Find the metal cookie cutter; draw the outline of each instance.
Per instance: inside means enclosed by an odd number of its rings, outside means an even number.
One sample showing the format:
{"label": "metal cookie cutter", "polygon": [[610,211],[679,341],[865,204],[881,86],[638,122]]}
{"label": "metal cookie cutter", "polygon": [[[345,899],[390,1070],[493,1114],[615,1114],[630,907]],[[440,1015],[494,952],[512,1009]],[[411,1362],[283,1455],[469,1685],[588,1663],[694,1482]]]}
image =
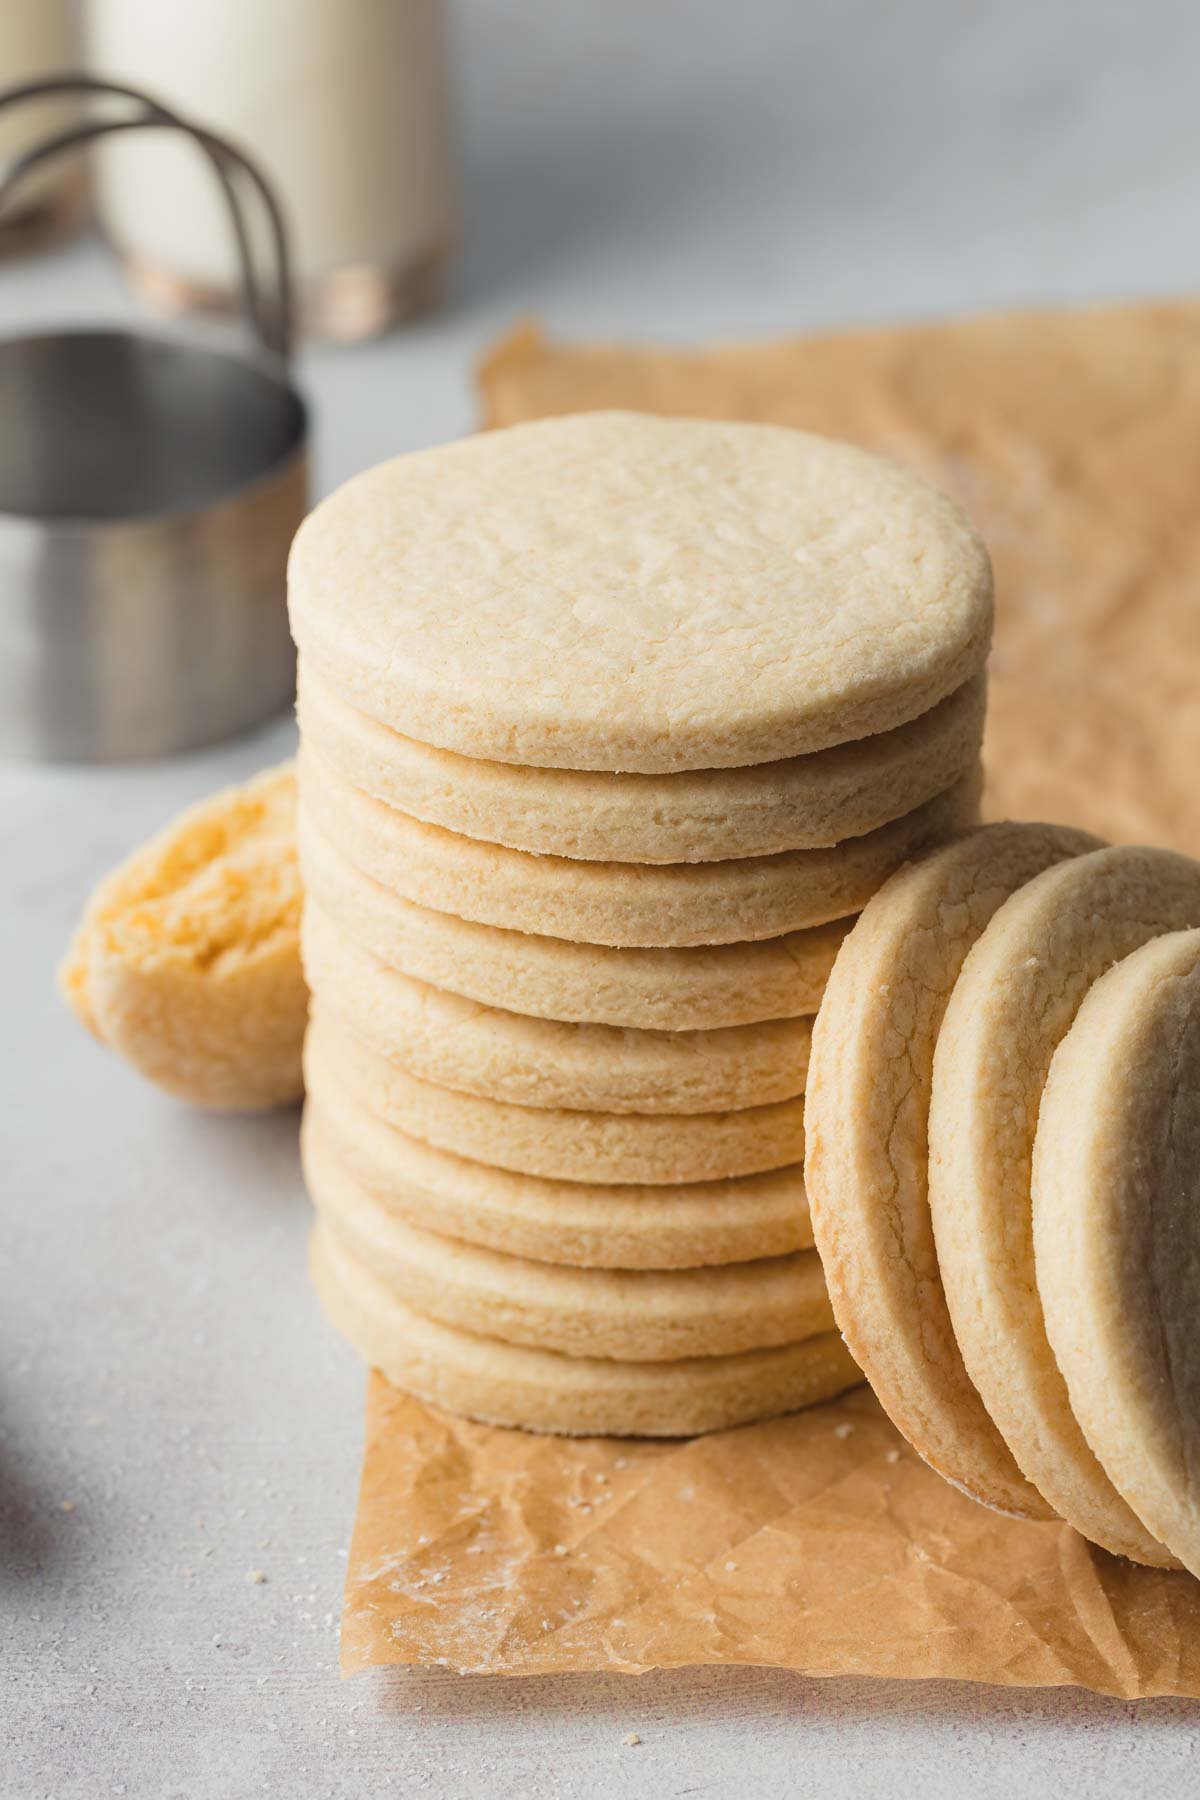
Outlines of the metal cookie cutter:
{"label": "metal cookie cutter", "polygon": [[[118,329],[59,332],[0,341],[0,754],[51,760],[109,760],[170,754],[236,733],[285,707],[294,692],[295,661],[286,618],[285,557],[308,503],[307,413],[289,375],[292,312],[287,243],[278,204],[260,172],[233,146],[135,90],[81,75],[28,83],[0,93],[0,109],[49,96],[86,93],[122,105],[119,115],[87,117],[24,153],[0,178],[0,212],[25,174],[45,161],[116,131],[170,129],[187,133],[207,157],[224,196],[239,255],[243,309],[255,341],[248,357]],[[252,248],[245,204],[247,191],[265,217],[270,270],[264,283]]]}

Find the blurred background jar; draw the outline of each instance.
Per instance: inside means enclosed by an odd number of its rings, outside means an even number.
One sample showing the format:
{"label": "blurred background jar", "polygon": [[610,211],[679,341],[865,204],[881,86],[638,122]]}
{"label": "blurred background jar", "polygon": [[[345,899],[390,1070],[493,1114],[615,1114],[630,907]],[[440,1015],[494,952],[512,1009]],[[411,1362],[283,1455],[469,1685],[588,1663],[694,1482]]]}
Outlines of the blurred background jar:
{"label": "blurred background jar", "polygon": [[[78,63],[78,48],[71,0],[0,0],[0,88],[62,72]],[[0,229],[0,255],[17,255],[50,244],[82,221],[86,183],[78,160],[51,165],[26,177]],[[65,125],[76,109],[71,101],[53,101],[14,110],[0,118],[0,164],[6,164],[44,137]]]}
{"label": "blurred background jar", "polygon": [[[428,309],[441,291],[456,224],[456,171],[449,88],[448,30],[441,0],[150,0],[88,0],[85,15],[90,72],[142,88],[249,151],[280,194],[290,229],[301,325],[313,336],[348,339],[377,335],[395,321]],[[186,144],[152,136],[142,142],[110,141],[97,154],[98,205],[102,222],[132,281],[149,303],[164,311],[230,305],[238,289],[222,205]]]}

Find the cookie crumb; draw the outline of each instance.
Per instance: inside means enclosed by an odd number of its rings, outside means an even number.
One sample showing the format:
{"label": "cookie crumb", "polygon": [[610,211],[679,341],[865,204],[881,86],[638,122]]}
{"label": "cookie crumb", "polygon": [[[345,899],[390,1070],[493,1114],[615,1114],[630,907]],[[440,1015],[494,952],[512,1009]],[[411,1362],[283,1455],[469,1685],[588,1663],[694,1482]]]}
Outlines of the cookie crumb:
{"label": "cookie crumb", "polygon": [[60,1510],[64,1513],[68,1514],[73,1513],[76,1509],[76,1501],[69,1499],[65,1499],[60,1502]]}
{"label": "cookie crumb", "polygon": [[253,1569],[248,1572],[246,1578],[249,1583],[255,1585],[261,1585],[266,1584],[267,1578],[264,1572],[258,1569]]}
{"label": "cookie crumb", "polygon": [[835,1425],[833,1433],[836,1438],[842,1441],[847,1439],[852,1435],[855,1428],[852,1422],[842,1422]]}
{"label": "cookie crumb", "polygon": [[901,1457],[901,1453],[899,1449],[893,1448],[886,1453],[886,1461],[890,1464],[898,1463]]}
{"label": "cookie crumb", "polygon": [[622,1741],[623,1745],[629,1747],[634,1747],[640,1745],[642,1741],[639,1735],[634,1732],[629,1732],[624,1737]]}

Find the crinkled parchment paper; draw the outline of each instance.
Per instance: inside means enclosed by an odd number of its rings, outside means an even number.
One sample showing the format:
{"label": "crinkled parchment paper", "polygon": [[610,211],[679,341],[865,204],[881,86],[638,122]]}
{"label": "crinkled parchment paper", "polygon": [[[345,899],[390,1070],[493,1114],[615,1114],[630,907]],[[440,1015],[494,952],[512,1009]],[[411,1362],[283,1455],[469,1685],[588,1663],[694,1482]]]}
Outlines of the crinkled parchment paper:
{"label": "crinkled parchment paper", "polygon": [[[1124,1696],[1200,1694],[1200,1584],[1185,1575],[1140,1569],[1093,1549],[1065,1527],[1004,1520],[956,1493],[909,1452],[865,1390],[800,1416],[674,1445],[542,1438],[469,1424],[424,1407],[371,1376],[363,1483],[347,1581],[342,1643],[346,1671],[381,1662],[437,1662],[475,1672],[524,1673],[732,1662],[777,1665],[811,1673],[951,1677],[1018,1685],[1077,1684]],[[481,373],[489,424],[600,406],[783,421],[854,439],[916,466],[966,503],[987,538],[996,564],[999,612],[987,746],[990,813],[1071,821],[1116,839],[1153,841],[1200,853],[1200,304],[1009,316],[698,353],[554,346],[528,328],[498,347]]]}
{"label": "crinkled parchment paper", "polygon": [[1185,1575],[1141,1569],[1093,1549],[1067,1527],[1006,1520],[960,1495],[909,1452],[866,1390],[791,1418],[674,1444],[629,1440],[564,1440],[471,1424],[423,1406],[371,1376],[366,1460],[342,1618],[342,1658],[347,1673],[380,1662],[442,1663],[463,1671],[509,1674],[725,1663],[780,1665],[809,1673],[949,1677],[1022,1685],[1079,1684],[1122,1695],[1200,1694],[1200,1584]]}

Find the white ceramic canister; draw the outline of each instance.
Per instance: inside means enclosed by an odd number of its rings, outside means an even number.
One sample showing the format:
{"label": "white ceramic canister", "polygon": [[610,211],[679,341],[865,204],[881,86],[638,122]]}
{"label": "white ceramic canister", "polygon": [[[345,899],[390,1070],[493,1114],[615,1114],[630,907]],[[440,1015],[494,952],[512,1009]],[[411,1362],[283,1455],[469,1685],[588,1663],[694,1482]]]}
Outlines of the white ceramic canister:
{"label": "white ceramic canister", "polygon": [[[79,61],[71,0],[2,0],[0,7],[0,89],[70,71]],[[78,161],[56,164],[33,172],[24,180],[0,229],[0,254],[16,254],[54,240],[81,219],[84,184]],[[0,164],[7,164],[38,141],[67,124],[76,109],[71,101],[50,100],[14,110],[0,119]]]}
{"label": "white ceramic canister", "polygon": [[[142,88],[253,154],[281,197],[293,245],[295,283],[302,325],[316,335],[345,338],[372,336],[397,318],[425,309],[437,296],[456,226],[456,170],[449,94],[447,24],[441,0],[146,0],[89,0],[86,16],[90,72]],[[227,221],[204,168],[190,146],[145,134],[139,141],[111,140],[98,152],[100,208],[105,227],[143,296],[166,310],[226,303],[237,291]]]}

